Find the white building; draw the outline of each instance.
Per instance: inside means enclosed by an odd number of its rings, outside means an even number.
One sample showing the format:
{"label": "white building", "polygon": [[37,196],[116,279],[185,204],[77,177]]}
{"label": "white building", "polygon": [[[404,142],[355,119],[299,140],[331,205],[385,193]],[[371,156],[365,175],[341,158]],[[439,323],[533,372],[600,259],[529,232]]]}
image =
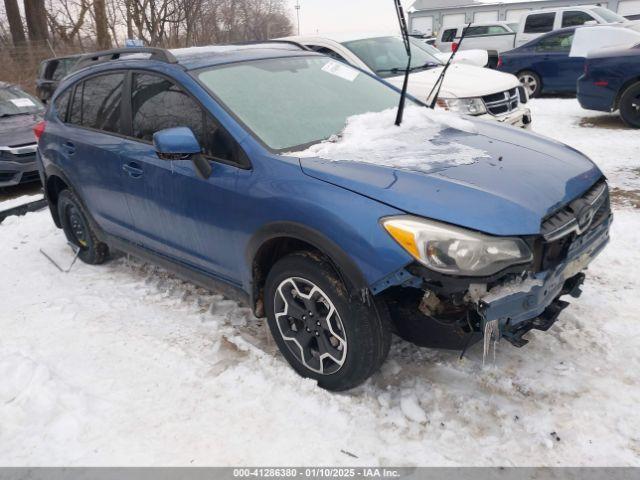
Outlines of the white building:
{"label": "white building", "polygon": [[415,0],[409,9],[410,33],[429,35],[437,32],[444,26],[456,26],[472,22],[489,22],[499,20],[517,22],[522,14],[528,11],[546,8],[598,4],[624,16],[635,16],[640,15],[640,0],[610,0],[599,2],[591,0],[537,0],[506,2],[486,0]]}

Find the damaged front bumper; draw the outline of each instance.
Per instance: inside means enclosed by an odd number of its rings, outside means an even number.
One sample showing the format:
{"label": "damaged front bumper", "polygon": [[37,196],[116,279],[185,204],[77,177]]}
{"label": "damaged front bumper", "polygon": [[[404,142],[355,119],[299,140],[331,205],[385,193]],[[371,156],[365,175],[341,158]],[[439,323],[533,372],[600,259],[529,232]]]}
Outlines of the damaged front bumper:
{"label": "damaged front bumper", "polygon": [[567,294],[577,298],[581,294],[580,287],[584,279],[583,271],[609,242],[609,230],[612,220],[612,216],[592,230],[579,237],[571,244],[565,261],[552,270],[533,274],[522,280],[499,286],[480,296],[476,303],[477,310],[482,320],[481,331],[484,332],[489,322],[497,322],[500,336],[519,348],[529,342],[521,337],[532,329],[547,331],[553,325],[561,311],[569,305],[559,298]]}

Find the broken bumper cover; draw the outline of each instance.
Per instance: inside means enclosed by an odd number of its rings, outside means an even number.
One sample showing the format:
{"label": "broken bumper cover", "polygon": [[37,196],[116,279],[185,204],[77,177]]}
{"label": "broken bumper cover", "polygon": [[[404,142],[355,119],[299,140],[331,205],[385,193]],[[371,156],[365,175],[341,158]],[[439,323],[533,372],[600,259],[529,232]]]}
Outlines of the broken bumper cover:
{"label": "broken bumper cover", "polygon": [[569,249],[567,259],[553,270],[538,273],[516,284],[500,286],[486,294],[478,303],[478,309],[483,319],[482,332],[486,323],[497,320],[501,335],[518,347],[528,343],[520,337],[532,329],[547,330],[555,321],[560,313],[568,304],[558,299],[561,295],[569,294],[575,297],[580,295],[579,287],[584,279],[583,271],[609,242],[609,230],[612,220],[611,215],[607,220],[575,240]]}
{"label": "broken bumper cover", "polygon": [[477,117],[476,118],[491,120],[521,128],[527,129],[531,128],[532,118],[531,112],[529,108],[518,108],[517,110],[505,115],[495,116],[488,113]]}

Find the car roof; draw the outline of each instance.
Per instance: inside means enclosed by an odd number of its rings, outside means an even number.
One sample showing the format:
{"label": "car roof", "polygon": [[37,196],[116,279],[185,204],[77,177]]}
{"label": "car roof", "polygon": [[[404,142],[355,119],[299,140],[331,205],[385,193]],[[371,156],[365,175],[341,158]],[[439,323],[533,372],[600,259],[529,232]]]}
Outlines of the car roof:
{"label": "car roof", "polygon": [[177,66],[184,70],[192,70],[212,66],[256,60],[274,58],[319,55],[314,52],[292,42],[274,42],[254,44],[232,45],[216,45],[165,50],[157,48],[136,52],[135,48],[127,49],[120,49],[89,54],[85,55],[85,63],[81,58],[77,70],[70,73],[70,77],[82,72],[90,71],[97,67],[116,68],[133,68],[140,66],[156,65]]}
{"label": "car roof", "polygon": [[168,51],[175,56],[179,64],[189,70],[209,66],[262,59],[294,56],[307,55],[314,53],[292,43],[280,42],[264,42],[266,43],[237,45],[216,45],[175,49]]}

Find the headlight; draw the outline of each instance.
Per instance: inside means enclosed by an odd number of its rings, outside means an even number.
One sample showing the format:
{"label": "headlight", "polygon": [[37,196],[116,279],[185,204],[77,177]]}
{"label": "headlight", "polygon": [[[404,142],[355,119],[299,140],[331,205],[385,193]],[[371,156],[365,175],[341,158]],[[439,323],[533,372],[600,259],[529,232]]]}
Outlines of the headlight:
{"label": "headlight", "polygon": [[486,113],[486,108],[484,103],[480,97],[476,97],[474,98],[438,98],[437,105],[445,109],[456,113],[474,115],[478,115]]}
{"label": "headlight", "polygon": [[530,249],[522,239],[506,237],[493,237],[468,230],[411,216],[386,217],[380,221],[389,234],[409,253],[417,260],[429,268],[441,273],[465,276],[489,276],[511,265],[530,262],[533,257]]}

